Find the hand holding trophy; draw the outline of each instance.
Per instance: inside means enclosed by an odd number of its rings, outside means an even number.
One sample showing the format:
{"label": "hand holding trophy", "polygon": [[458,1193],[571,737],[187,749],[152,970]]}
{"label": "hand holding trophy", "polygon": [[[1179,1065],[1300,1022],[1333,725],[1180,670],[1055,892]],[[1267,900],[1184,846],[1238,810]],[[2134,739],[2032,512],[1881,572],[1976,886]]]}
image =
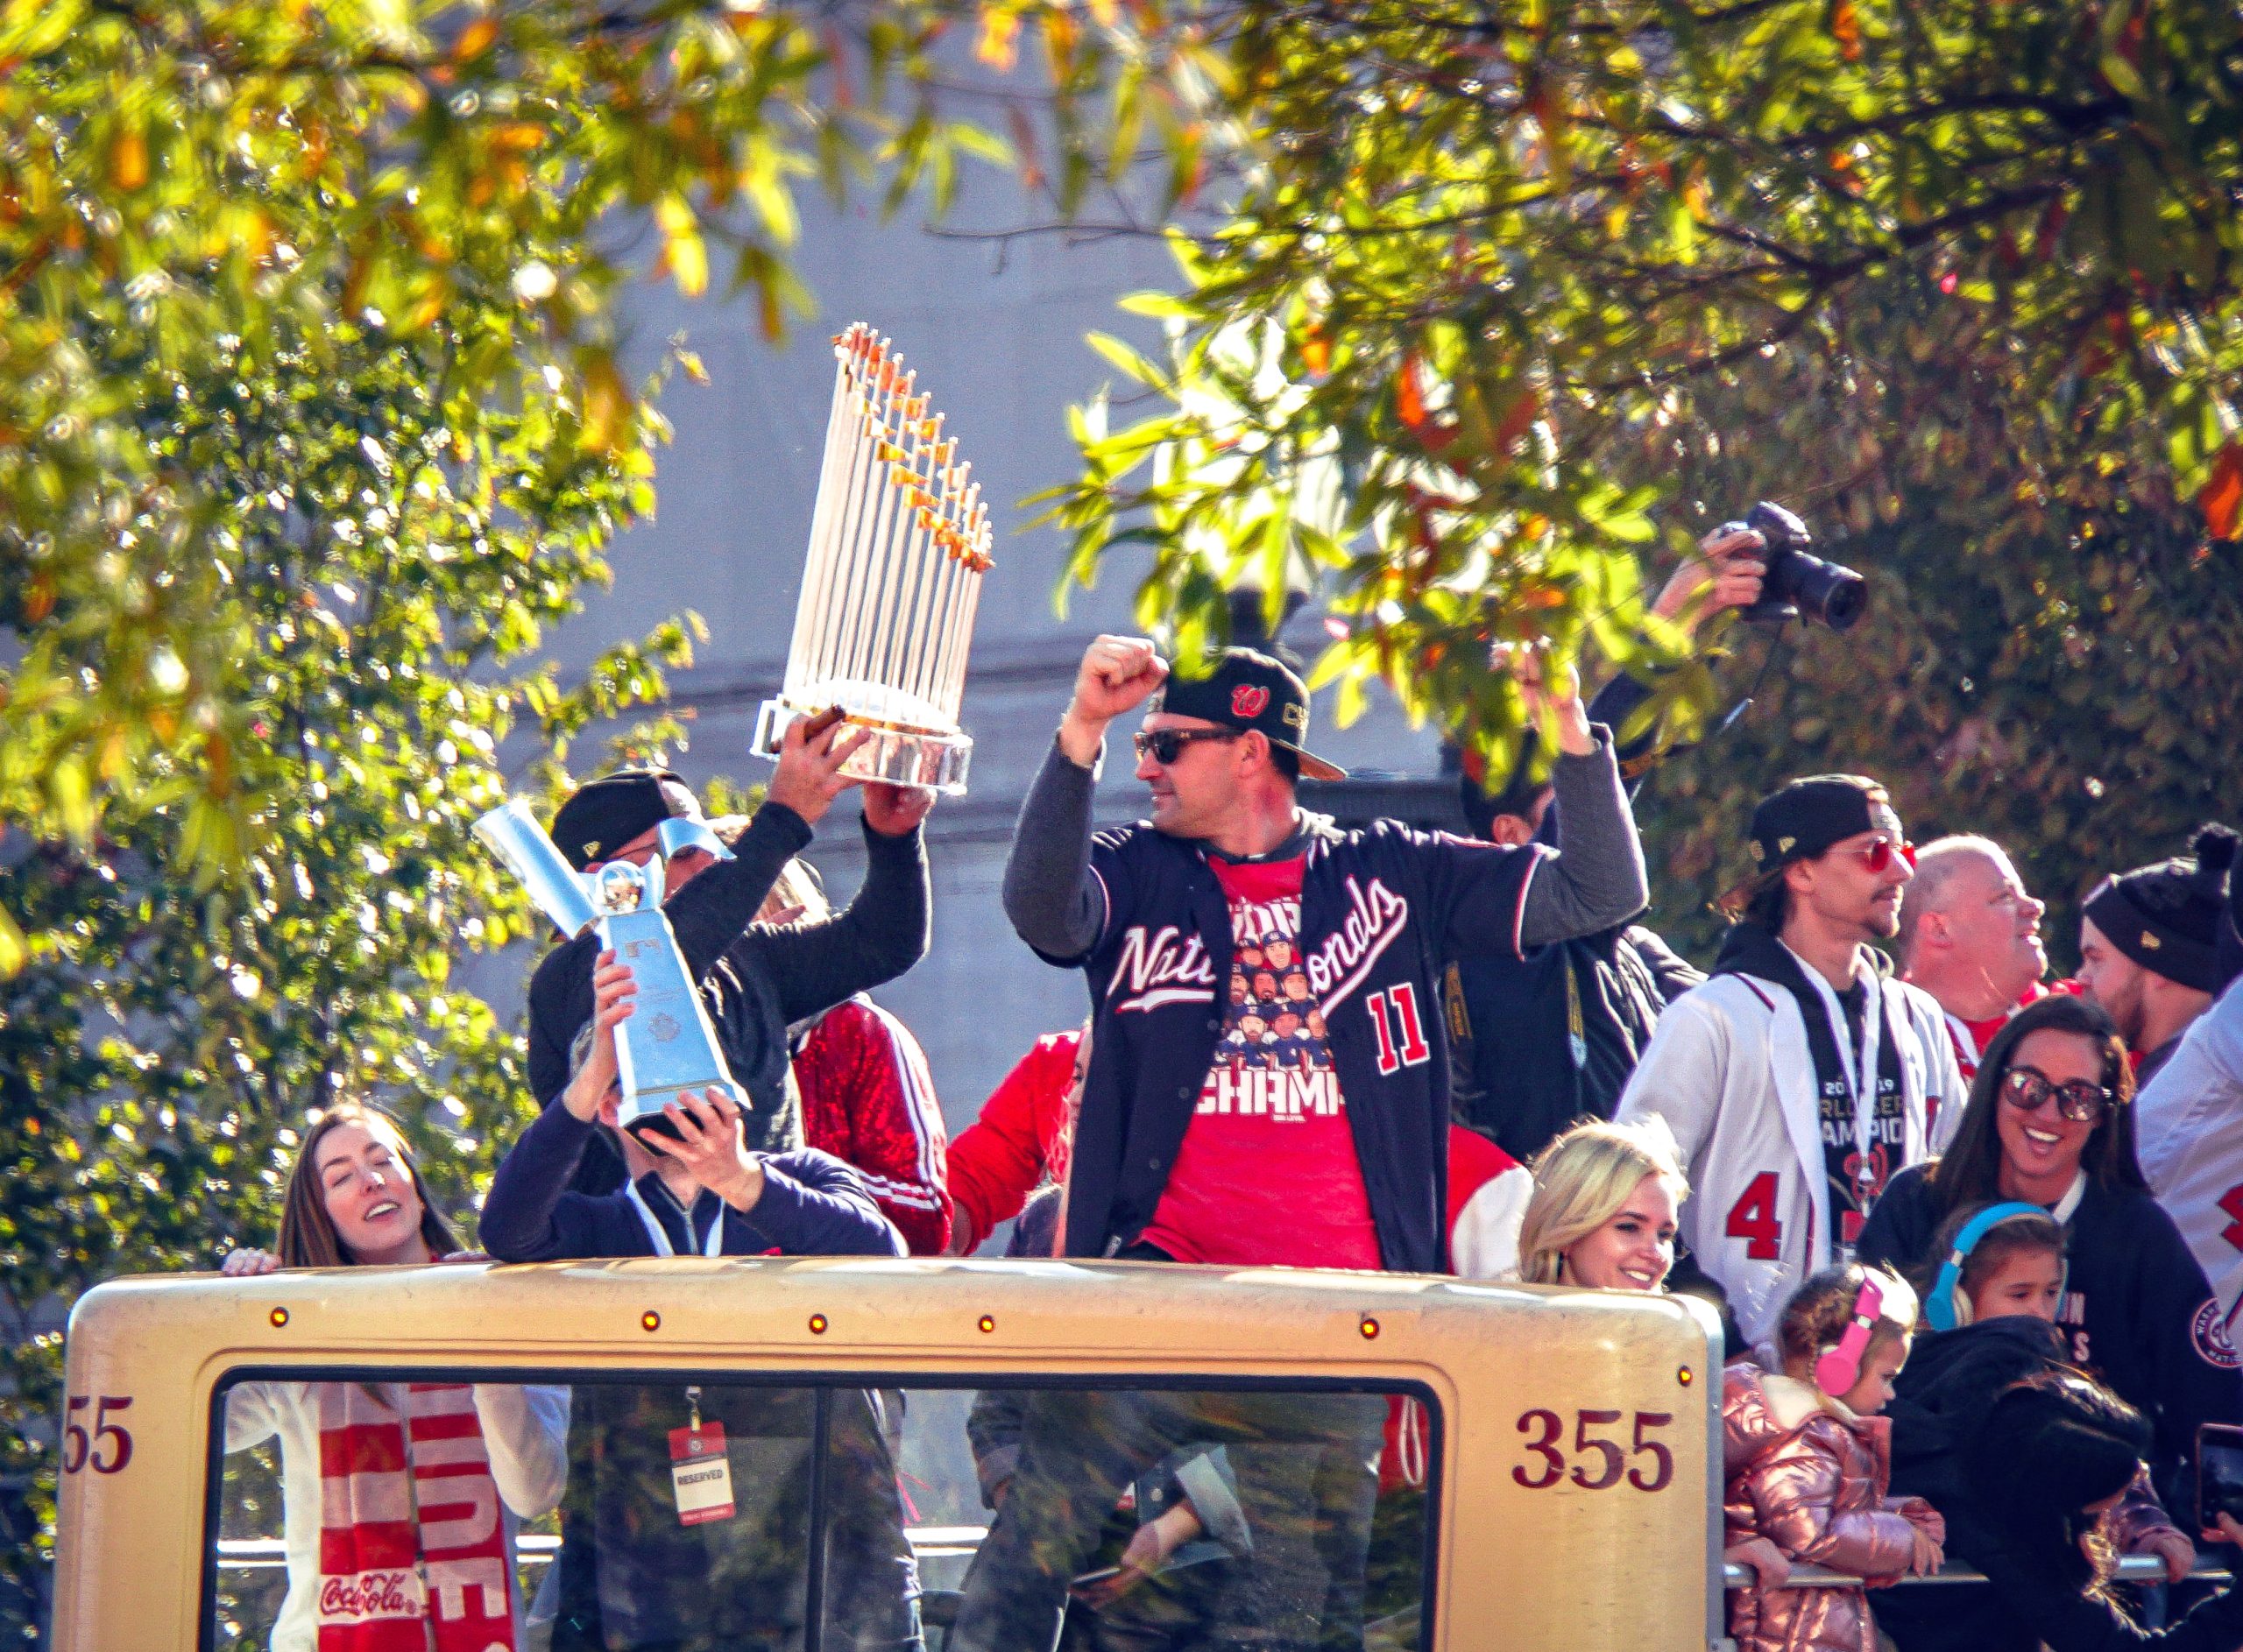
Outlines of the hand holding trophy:
{"label": "hand holding trophy", "polygon": [[626,1131],[676,1133],[664,1107],[680,1096],[716,1087],[746,1105],[720,1055],[712,1026],[660,903],[663,867],[671,857],[690,847],[728,860],[732,851],[700,821],[673,817],[661,826],[659,858],[643,867],[615,860],[586,875],[572,870],[525,803],[517,799],[491,811],[474,822],[474,832],[522,882],[539,907],[571,937],[597,925],[604,951],[628,970],[632,1001],[617,1020],[614,1058],[622,1094],[617,1124]]}

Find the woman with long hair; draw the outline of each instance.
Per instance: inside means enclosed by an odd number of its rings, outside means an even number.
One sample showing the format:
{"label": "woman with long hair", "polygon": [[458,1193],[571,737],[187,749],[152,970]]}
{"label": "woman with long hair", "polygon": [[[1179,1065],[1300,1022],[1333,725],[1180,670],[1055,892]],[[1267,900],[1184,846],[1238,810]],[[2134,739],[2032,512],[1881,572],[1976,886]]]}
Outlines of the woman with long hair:
{"label": "woman with long hair", "polygon": [[1674,1262],[1678,1209],[1689,1190],[1671,1138],[1659,1120],[1638,1122],[1581,1121],[1559,1135],[1532,1162],[1533,1188],[1519,1230],[1518,1277],[1524,1282],[1651,1291],[1661,1289]]}
{"label": "woman with long hair", "polygon": [[2243,1385],[2205,1276],[2171,1220],[2148,1191],[2135,1156],[2133,1113],[2133,1079],[2125,1045],[2105,1011],[2079,997],[2053,996],[2022,1009],[1988,1044],[1952,1143],[1943,1157],[1900,1172],[1872,1210],[1856,1247],[1859,1260],[1908,1270],[1937,1269],[1936,1237],[1961,1211],[2007,1201],[2046,1208],[2069,1236],[2068,1275],[2057,1318],[2075,1363],[2092,1372],[2153,1424],[2152,1473],[2169,1509],[2190,1507],[2196,1427],[2243,1415]]}
{"label": "woman with long hair", "polygon": [[[2116,1572],[2111,1524],[2129,1493],[2154,1436],[2145,1419],[2100,1385],[2077,1373],[2050,1373],[2007,1389],[1959,1450],[1960,1491],[1945,1503],[1948,1554],[1984,1571],[1988,1584],[1950,1585],[1931,1592],[1939,1598],[1902,1615],[1878,1606],[1879,1625],[1906,1652],[2119,1652],[2155,1647],[2162,1652],[2235,1652],[2243,1648],[2243,1593],[2230,1586],[2162,1630],[2140,1627],[2109,1586]],[[2243,1527],[2223,1512],[2212,1537],[2230,1544],[2243,1543]]]}
{"label": "woman with long hair", "polygon": [[[517,1652],[526,1645],[513,1545],[517,1524],[555,1507],[566,1481],[567,1389],[500,1384],[263,1381],[240,1382],[227,1392],[226,1451],[235,1452],[279,1438],[288,1588],[269,1641],[275,1652],[343,1652],[393,1646],[400,1632],[440,1652]],[[325,1110],[307,1133],[288,1183],[276,1251],[236,1250],[223,1270],[237,1277],[291,1267],[428,1265],[459,1249],[451,1227],[433,1203],[397,1121],[373,1105],[346,1102]],[[431,1587],[430,1571],[441,1566],[447,1586]]]}

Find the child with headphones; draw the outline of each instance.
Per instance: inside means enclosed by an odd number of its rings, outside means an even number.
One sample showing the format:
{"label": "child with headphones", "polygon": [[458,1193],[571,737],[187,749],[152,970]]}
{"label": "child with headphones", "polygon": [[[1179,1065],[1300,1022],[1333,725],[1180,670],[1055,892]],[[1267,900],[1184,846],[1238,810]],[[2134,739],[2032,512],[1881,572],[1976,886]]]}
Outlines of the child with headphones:
{"label": "child with headphones", "polygon": [[[1926,1281],[1925,1318],[1929,1329],[1899,1380],[1888,1413],[1892,1424],[1892,1486],[1951,1515],[1949,1550],[1966,1564],[1983,1564],[1984,1530],[1974,1519],[1973,1451],[2001,1397],[2020,1386],[2071,1378],[2070,1346],[2055,1325],[2067,1281],[2067,1233],[2045,1209],[2027,1203],[2000,1202],[1962,1209],[1946,1223],[1930,1248],[1937,1270]],[[2174,1582],[2186,1576],[2197,1557],[2195,1545],[2162,1508],[2144,1470],[2102,1520],[2099,1535],[2114,1552],[2156,1554]],[[1966,1644],[1952,1634],[1960,1609],[1981,1606],[1982,1586],[1903,1592],[1879,1601],[1879,1625],[1905,1652]]]}
{"label": "child with headphones", "polygon": [[[1864,1587],[1890,1584],[1905,1573],[1927,1574],[1942,1564],[1944,1527],[1940,1515],[1923,1500],[1889,1498],[1889,1424],[1879,1415],[1892,1397],[1893,1380],[1907,1359],[1916,1314],[1916,1294],[1898,1276],[1852,1264],[1810,1275],[1784,1308],[1776,1333],[1784,1370],[1772,1374],[1739,1363],[1723,1373],[1726,1547],[1763,1538],[1794,1563],[1813,1564],[1861,1578]],[[1730,1631],[1741,1652],[1829,1652],[1840,1647],[1875,1652],[1878,1637],[1862,1586],[1731,1591]]]}

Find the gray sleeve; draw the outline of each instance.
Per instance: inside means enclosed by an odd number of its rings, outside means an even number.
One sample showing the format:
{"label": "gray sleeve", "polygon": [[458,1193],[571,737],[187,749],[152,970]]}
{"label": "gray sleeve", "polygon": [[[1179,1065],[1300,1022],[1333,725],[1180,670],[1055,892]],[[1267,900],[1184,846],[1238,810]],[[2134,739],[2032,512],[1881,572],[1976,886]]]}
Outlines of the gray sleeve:
{"label": "gray sleeve", "polygon": [[1601,932],[1627,921],[1648,907],[1648,886],[1642,847],[1619,773],[1610,730],[1596,725],[1596,751],[1581,757],[1559,753],[1551,770],[1558,815],[1557,853],[1539,868],[1526,893],[1521,920],[1521,942],[1534,945]]}
{"label": "gray sleeve", "polygon": [[1103,899],[1090,866],[1093,795],[1097,770],[1079,767],[1060,751],[1055,738],[1024,800],[1003,876],[1002,898],[1005,911],[1019,936],[1043,956],[1056,961],[1078,961],[1096,943],[1104,921]]}

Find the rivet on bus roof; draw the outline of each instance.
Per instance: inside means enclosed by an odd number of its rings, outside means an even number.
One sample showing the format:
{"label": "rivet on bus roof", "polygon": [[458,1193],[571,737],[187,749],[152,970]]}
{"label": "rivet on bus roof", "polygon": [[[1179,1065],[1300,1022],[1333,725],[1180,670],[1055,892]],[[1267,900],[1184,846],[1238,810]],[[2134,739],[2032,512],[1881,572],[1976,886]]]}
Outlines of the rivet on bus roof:
{"label": "rivet on bus roof", "polygon": [[1678,1381],[1681,1386],[1688,1387],[1695,1381],[1695,1373],[1692,1368],[1686,1366],[1678,1369]]}
{"label": "rivet on bus roof", "polygon": [[643,1330],[650,1333],[657,1331],[661,1324],[661,1316],[657,1311],[650,1310],[642,1313],[640,1323]]}
{"label": "rivet on bus roof", "polygon": [[826,1316],[821,1313],[814,1313],[810,1317],[808,1323],[809,1328],[812,1334],[822,1335],[827,1331],[829,1323]]}
{"label": "rivet on bus roof", "polygon": [[984,1333],[992,1333],[995,1328],[995,1320],[992,1315],[984,1314],[978,1319],[978,1328]]}
{"label": "rivet on bus roof", "polygon": [[289,1321],[290,1316],[289,1310],[286,1307],[275,1306],[269,1314],[270,1324],[276,1328],[285,1327]]}
{"label": "rivet on bus roof", "polygon": [[1380,1325],[1376,1318],[1366,1317],[1362,1320],[1359,1328],[1362,1336],[1367,1340],[1376,1338],[1380,1333]]}

